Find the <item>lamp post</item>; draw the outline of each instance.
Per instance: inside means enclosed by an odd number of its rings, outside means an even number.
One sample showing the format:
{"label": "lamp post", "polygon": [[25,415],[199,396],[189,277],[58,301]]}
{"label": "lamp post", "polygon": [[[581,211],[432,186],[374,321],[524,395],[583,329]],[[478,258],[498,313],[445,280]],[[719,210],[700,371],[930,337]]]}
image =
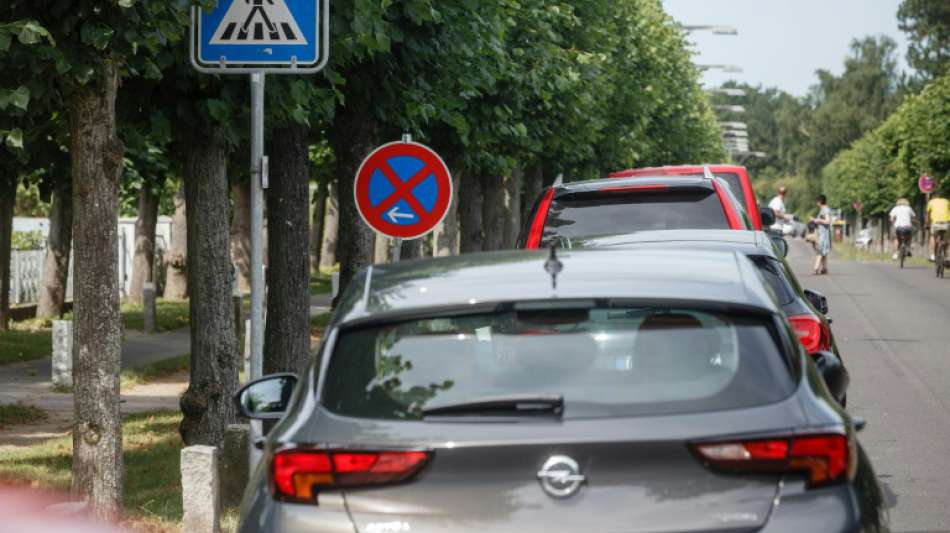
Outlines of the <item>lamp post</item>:
{"label": "lamp post", "polygon": [[724,35],[735,36],[739,34],[735,27],[724,25],[681,25],[682,29],[688,32],[699,31],[710,31],[716,35]]}

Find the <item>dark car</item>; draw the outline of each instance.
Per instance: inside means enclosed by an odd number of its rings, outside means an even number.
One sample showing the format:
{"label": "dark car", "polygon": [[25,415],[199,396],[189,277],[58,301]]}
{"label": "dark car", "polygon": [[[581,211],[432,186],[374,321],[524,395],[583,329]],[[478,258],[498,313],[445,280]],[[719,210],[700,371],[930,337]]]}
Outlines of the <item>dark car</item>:
{"label": "dark car", "polygon": [[739,253],[695,250],[587,250],[583,251],[491,253],[369,267],[345,291],[317,358],[299,380],[291,375],[270,376],[246,386],[237,396],[244,416],[280,419],[263,445],[263,459],[253,475],[241,509],[240,531],[333,532],[718,532],[887,532],[885,505],[871,464],[854,436],[860,424],[837,405],[824,380],[841,370],[830,353],[820,367],[805,353],[751,261]]}
{"label": "dark car", "polygon": [[527,217],[518,242],[518,248],[536,249],[549,246],[559,238],[620,233],[650,230],[693,229],[722,229],[745,230],[753,229],[752,221],[726,181],[710,174],[706,176],[666,176],[622,178],[577,182],[552,186],[541,194]]}
{"label": "dark car", "polygon": [[[774,293],[795,333],[809,354],[817,358],[821,353],[830,351],[843,360],[834,337],[828,315],[829,309],[826,297],[817,291],[802,288],[781,251],[777,249],[774,238],[763,232],[744,231],[657,231],[584,238],[574,238],[562,242],[565,246],[579,248],[597,247],[658,249],[669,248],[732,251],[744,254],[756,265],[763,278]],[[843,392],[838,398],[844,406],[849,377],[846,371],[842,376],[846,381],[838,389]]]}

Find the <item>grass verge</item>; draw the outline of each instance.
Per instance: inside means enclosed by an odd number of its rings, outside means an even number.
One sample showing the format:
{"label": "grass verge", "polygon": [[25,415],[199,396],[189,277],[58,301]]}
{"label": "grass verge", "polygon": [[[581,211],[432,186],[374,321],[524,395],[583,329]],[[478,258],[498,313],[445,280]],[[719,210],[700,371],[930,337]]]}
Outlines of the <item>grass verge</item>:
{"label": "grass verge", "polygon": [[320,273],[311,275],[310,282],[310,294],[313,295],[327,294],[331,292],[332,288],[331,276],[330,273],[321,271]]}
{"label": "grass verge", "polygon": [[[130,416],[123,422],[123,456],[126,469],[124,479],[124,503],[127,517],[136,528],[155,532],[178,531],[182,513],[180,485],[180,451],[182,446],[178,428],[181,418],[180,413],[160,412]],[[62,437],[26,447],[6,451],[0,457],[0,479],[13,483],[25,483],[44,488],[67,491],[71,482],[72,437]]]}
{"label": "grass verge", "polygon": [[[875,251],[866,251],[845,242],[836,242],[833,246],[833,252],[832,259],[855,261],[878,261],[896,263],[892,258],[892,254]],[[921,266],[928,266],[930,264],[926,257],[915,255],[905,260],[905,264]]]}
{"label": "grass verge", "polygon": [[145,384],[183,372],[187,372],[190,367],[190,354],[186,354],[175,357],[161,360],[144,366],[126,369],[122,370],[120,376],[121,386],[122,390],[138,385]]}
{"label": "grass verge", "polygon": [[14,323],[13,329],[0,332],[0,365],[16,363],[49,356],[52,351],[52,337],[51,330],[47,328],[31,328],[26,325]]}
{"label": "grass verge", "polygon": [[0,429],[10,425],[27,424],[44,420],[48,417],[48,413],[41,409],[32,405],[17,402],[13,404],[0,404]]}
{"label": "grass verge", "polygon": [[[188,301],[157,299],[156,304],[156,331],[169,331],[183,328],[189,324],[190,310]],[[144,318],[143,307],[127,303],[122,305],[122,315],[123,323],[126,329],[140,331],[144,330]]]}

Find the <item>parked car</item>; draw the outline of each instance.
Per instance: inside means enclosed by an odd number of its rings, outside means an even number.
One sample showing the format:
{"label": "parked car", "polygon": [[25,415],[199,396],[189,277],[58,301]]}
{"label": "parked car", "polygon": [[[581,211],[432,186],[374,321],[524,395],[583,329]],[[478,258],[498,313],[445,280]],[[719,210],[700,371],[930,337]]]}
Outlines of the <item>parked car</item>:
{"label": "parked car", "polygon": [[[828,316],[829,308],[827,298],[818,291],[803,289],[773,238],[764,232],[707,230],[703,231],[666,231],[644,232],[570,240],[564,244],[573,248],[627,248],[641,250],[657,250],[672,249],[729,251],[743,254],[753,262],[775,296],[800,342],[810,355],[816,358],[829,351],[843,362]],[[839,376],[843,381],[834,388],[840,392],[836,397],[842,405],[846,405],[846,393],[851,378],[846,369]]]}
{"label": "parked car", "polygon": [[544,190],[527,217],[518,242],[518,247],[532,249],[547,246],[556,238],[664,229],[723,229],[746,230],[753,228],[751,220],[724,180],[713,177],[680,177],[658,176],[587,181],[556,185]]}
{"label": "parked car", "polygon": [[345,290],[319,353],[301,377],[283,374],[251,382],[237,394],[242,414],[255,419],[280,419],[262,445],[263,455],[241,506],[240,532],[410,531],[419,533],[450,532],[705,531],[888,531],[885,503],[873,469],[855,435],[864,423],[839,408],[827,386],[842,370],[831,353],[817,363],[805,353],[751,261],[739,253],[698,250],[597,250],[479,254],[366,268]]}
{"label": "parked car", "polygon": [[752,222],[752,229],[761,230],[769,225],[763,223],[757,201],[747,169],[738,165],[680,165],[678,166],[668,166],[630,169],[609,174],[614,178],[665,176],[703,176],[707,167],[716,176],[726,181],[730,186],[737,199],[742,203]]}

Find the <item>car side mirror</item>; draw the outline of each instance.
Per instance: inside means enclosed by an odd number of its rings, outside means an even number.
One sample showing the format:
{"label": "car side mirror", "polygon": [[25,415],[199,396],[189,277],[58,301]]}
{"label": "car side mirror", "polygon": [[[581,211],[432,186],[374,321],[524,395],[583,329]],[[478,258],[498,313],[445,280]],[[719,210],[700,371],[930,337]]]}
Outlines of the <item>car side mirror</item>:
{"label": "car side mirror", "polygon": [[815,308],[817,310],[824,315],[827,315],[829,311],[829,307],[827,299],[825,295],[819,292],[809,289],[805,289],[804,294],[809,301]]}
{"label": "car side mirror", "polygon": [[783,237],[775,235],[771,236],[772,241],[778,250],[784,258],[788,255],[789,247],[788,243]]}
{"label": "car side mirror", "polygon": [[761,207],[759,211],[762,224],[763,228],[765,228],[774,225],[776,221],[775,213],[771,208],[765,207]]}
{"label": "car side mirror", "polygon": [[286,373],[266,376],[247,384],[236,393],[234,399],[241,415],[247,418],[259,420],[279,420],[285,415],[294,389],[298,380],[296,374]]}
{"label": "car side mirror", "polygon": [[840,402],[845,396],[850,382],[850,377],[840,358],[831,352],[823,351],[814,355],[815,362],[829,390],[835,399]]}

